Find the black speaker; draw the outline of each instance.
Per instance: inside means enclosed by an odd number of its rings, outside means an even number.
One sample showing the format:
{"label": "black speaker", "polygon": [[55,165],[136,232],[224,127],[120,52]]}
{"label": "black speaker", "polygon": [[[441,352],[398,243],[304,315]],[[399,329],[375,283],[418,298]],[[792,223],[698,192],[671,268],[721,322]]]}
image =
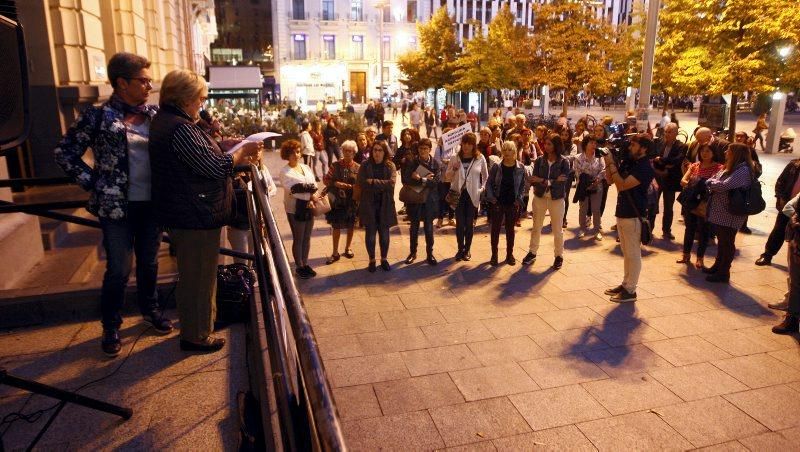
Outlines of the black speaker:
{"label": "black speaker", "polygon": [[16,22],[0,15],[0,55],[2,55],[2,68],[0,72],[0,155],[6,150],[15,148],[27,138],[30,128],[27,61],[22,27]]}

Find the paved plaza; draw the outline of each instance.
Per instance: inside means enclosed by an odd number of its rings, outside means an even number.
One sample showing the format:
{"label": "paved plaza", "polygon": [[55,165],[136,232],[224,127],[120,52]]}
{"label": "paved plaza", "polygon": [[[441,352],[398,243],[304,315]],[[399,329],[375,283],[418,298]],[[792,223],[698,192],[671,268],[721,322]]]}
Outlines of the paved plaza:
{"label": "paved plaza", "polygon": [[[124,421],[115,416],[70,404],[65,407],[39,443],[37,450],[59,451],[136,450],[236,450],[238,439],[237,392],[248,390],[243,325],[235,325],[217,333],[229,342],[222,352],[204,355],[179,351],[177,331],[167,336],[157,336],[136,316],[127,316],[121,329],[122,351],[118,359],[107,359],[100,351],[101,326],[97,320],[27,328],[0,333],[0,365],[16,376],[35,380],[65,389],[74,390],[101,378],[109,376],[80,390],[80,394],[132,408],[134,413],[130,420]],[[53,406],[53,399],[0,385],[0,419],[13,412],[29,413]],[[7,451],[25,450],[52,414],[51,410],[31,424],[21,420],[14,423],[2,438]],[[169,312],[168,317],[177,318],[177,312]]]}
{"label": "paved plaza", "polygon": [[[577,204],[570,205],[563,269],[552,271],[552,234],[544,234],[537,262],[530,266],[489,266],[489,230],[484,218],[478,219],[471,262],[456,262],[454,227],[437,230],[435,252],[440,264],[433,268],[421,261],[408,266],[402,262],[408,253],[408,222],[392,230],[389,259],[393,271],[368,273],[362,231],[357,230],[354,244],[355,258],[324,266],[331,244],[329,227],[318,217],[312,241],[311,264],[320,275],[298,283],[324,357],[349,447],[353,450],[525,450],[535,448],[574,450],[683,450],[717,445],[719,450],[797,450],[800,445],[800,338],[774,335],[769,329],[783,317],[765,306],[784,296],[787,275],[784,249],[771,267],[755,267],[776,215],[772,196],[775,180],[790,156],[762,156],[764,193],[769,209],[749,219],[754,235],[737,235],[738,254],[733,266],[730,286],[707,283],[700,271],[678,263],[684,228],[676,219],[674,243],[661,239],[661,216],[657,218],[654,243],[643,248],[644,266],[636,304],[612,304],[602,291],[621,282],[623,261],[613,232],[602,242],[576,238]],[[519,262],[527,251],[531,219],[518,228],[515,255]],[[272,200],[289,249],[291,239],[279,195]],[[604,224],[607,232],[612,225],[616,191],[612,187]],[[274,175],[282,164],[273,154],[271,164]],[[717,248],[710,246],[706,263],[711,264]]]}

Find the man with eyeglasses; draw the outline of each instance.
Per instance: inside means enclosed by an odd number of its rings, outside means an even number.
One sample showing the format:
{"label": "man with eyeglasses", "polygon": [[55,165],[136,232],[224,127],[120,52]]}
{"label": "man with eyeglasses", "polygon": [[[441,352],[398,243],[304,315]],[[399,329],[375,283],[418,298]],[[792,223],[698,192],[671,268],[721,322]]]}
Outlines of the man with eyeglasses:
{"label": "man with eyeglasses", "polygon": [[[126,287],[132,267],[132,257],[136,256],[136,278],[138,303],[145,322],[161,334],[171,333],[174,327],[160,312],[156,287],[161,232],[157,226],[151,200],[151,178],[148,146],[151,121],[159,107],[146,104],[152,87],[150,63],[146,58],[131,53],[117,53],[108,61],[107,70],[113,93],[109,100],[100,106],[89,108],[80,115],[64,136],[54,151],[56,161],[67,175],[90,194],[87,211],[99,217],[107,261],[101,294],[101,306],[103,333],[101,343],[102,351],[109,357],[116,357],[121,349],[120,329],[122,322],[120,311],[123,305]],[[89,147],[93,150],[94,166],[89,166],[82,158]]]}

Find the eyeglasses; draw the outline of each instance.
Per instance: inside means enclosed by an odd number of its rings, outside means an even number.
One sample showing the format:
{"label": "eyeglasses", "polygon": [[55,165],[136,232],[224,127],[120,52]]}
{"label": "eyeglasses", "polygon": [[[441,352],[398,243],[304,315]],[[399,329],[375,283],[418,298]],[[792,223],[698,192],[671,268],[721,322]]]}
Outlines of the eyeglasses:
{"label": "eyeglasses", "polygon": [[152,84],[153,80],[151,78],[143,77],[129,77],[131,78],[127,78],[127,80],[135,80],[139,81],[142,85],[148,85],[152,86]]}

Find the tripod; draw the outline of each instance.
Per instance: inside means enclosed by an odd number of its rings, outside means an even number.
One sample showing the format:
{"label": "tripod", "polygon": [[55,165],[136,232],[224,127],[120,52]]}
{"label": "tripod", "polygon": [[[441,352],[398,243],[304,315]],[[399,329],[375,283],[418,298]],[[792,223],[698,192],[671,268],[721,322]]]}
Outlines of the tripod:
{"label": "tripod", "polygon": [[[4,368],[0,368],[0,385],[6,385],[60,400],[56,410],[28,448],[30,449],[40,440],[57,416],[67,403],[72,403],[119,416],[126,420],[130,419],[133,413],[132,409],[115,405],[77,394],[76,393],[60,389],[33,381],[20,378],[10,375]],[[0,450],[4,449],[0,444]]]}

